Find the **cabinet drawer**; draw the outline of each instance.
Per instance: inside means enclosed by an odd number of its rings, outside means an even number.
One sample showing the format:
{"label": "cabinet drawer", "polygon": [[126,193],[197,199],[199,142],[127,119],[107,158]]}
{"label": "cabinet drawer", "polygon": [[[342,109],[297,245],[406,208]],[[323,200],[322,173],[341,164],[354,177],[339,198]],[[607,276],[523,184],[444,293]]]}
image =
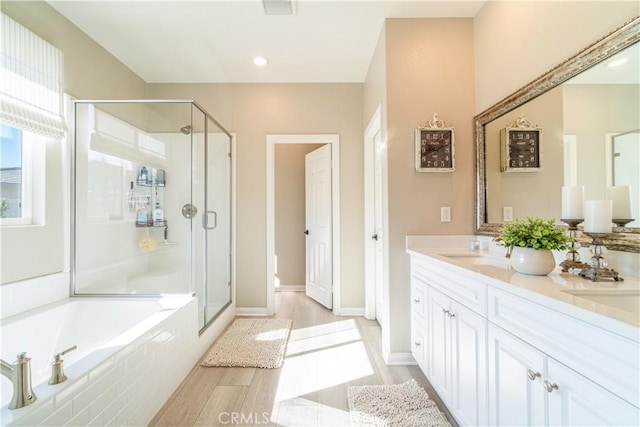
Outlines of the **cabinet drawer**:
{"label": "cabinet drawer", "polygon": [[418,279],[439,290],[453,299],[481,315],[486,317],[487,285],[479,281],[478,278],[471,278],[464,275],[428,262],[421,260],[414,260],[412,263],[412,280]]}
{"label": "cabinet drawer", "polygon": [[427,297],[427,285],[420,280],[416,278],[412,278],[411,283],[411,309],[412,317],[420,319],[426,320],[426,313],[425,309]]}
{"label": "cabinet drawer", "polygon": [[412,319],[411,338],[411,352],[415,360],[424,373],[427,368],[426,347],[426,339],[427,335],[426,330],[426,326],[423,321],[415,318]]}
{"label": "cabinet drawer", "polygon": [[640,398],[638,378],[640,377],[640,348],[636,342],[601,329],[572,317],[496,288],[489,286],[488,316],[489,321],[503,328],[603,387],[611,391],[637,407]]}

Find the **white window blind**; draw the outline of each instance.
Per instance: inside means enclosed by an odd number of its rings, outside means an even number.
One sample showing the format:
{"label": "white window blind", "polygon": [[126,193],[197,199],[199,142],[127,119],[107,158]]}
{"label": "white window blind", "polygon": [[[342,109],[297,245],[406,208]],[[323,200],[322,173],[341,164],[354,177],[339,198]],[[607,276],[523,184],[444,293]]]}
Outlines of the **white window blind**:
{"label": "white window blind", "polygon": [[7,125],[45,136],[58,139],[64,136],[66,129],[63,114],[63,53],[59,50],[6,15],[1,13],[0,72],[0,121]]}

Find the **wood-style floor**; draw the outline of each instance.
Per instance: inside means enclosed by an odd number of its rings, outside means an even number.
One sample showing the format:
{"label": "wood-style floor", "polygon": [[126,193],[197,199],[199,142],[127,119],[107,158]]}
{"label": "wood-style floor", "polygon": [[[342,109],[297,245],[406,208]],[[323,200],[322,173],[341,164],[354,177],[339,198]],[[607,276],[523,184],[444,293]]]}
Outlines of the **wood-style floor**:
{"label": "wood-style floor", "polygon": [[381,330],[377,322],[358,317],[339,317],[309,298],[302,292],[277,292],[276,297],[276,317],[292,319],[293,324],[283,368],[277,369],[237,368],[216,368],[196,366],[151,422],[150,426],[346,426],[350,425],[347,398],[347,387],[354,385],[385,384],[398,384],[413,378],[424,387],[429,395],[446,414],[444,407],[420,370],[415,366],[386,366],[381,356]]}

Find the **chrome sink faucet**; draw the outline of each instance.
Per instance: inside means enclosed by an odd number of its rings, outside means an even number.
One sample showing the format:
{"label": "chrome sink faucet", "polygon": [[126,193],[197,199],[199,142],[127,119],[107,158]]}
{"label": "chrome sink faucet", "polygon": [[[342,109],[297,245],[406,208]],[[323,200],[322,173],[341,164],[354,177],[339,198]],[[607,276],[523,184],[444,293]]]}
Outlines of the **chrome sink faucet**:
{"label": "chrome sink faucet", "polygon": [[[512,253],[513,247],[514,246],[507,246],[506,248],[506,252],[505,256],[506,258],[510,258]],[[491,240],[495,242],[500,242],[504,240],[499,236],[496,236]]]}
{"label": "chrome sink faucet", "polygon": [[13,393],[11,401],[9,405],[9,409],[16,409],[21,408],[35,402],[37,398],[32,389],[31,380],[30,360],[24,352],[17,355],[17,360],[12,364],[0,359],[0,373],[12,381],[13,387]]}

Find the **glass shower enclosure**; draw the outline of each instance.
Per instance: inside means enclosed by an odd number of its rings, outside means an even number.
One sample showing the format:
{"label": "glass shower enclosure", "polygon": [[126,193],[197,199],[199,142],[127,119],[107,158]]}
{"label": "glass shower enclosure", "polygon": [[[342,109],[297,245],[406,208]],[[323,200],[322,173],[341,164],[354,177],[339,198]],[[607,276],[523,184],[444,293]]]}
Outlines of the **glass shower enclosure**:
{"label": "glass shower enclosure", "polygon": [[77,100],[73,102],[74,138],[72,147],[71,212],[72,225],[71,234],[71,295],[76,296],[151,296],[190,293],[198,298],[199,327],[202,331],[231,301],[232,282],[231,189],[231,134],[194,101],[152,100]]}

